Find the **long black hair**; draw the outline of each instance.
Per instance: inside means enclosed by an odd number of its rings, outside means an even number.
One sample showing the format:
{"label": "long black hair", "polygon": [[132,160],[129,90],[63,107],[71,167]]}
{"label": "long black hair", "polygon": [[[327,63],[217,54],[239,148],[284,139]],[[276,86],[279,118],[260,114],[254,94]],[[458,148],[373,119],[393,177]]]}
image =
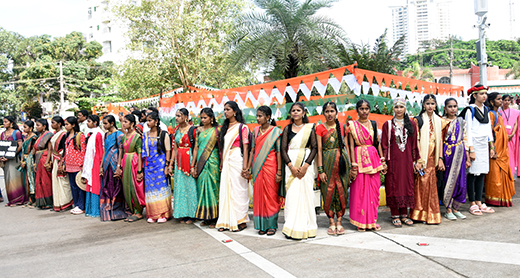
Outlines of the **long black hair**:
{"label": "long black hair", "polygon": [[72,125],[73,125],[73,129],[74,133],[76,133],[80,132],[80,129],[78,121],[76,117],[72,116],[65,118],[65,121]]}
{"label": "long black hair", "polygon": [[31,120],[26,120],[28,121],[24,122],[24,125],[28,126],[30,128],[34,131],[34,122]]}
{"label": "long black hair", "polygon": [[135,128],[136,122],[136,116],[133,114],[126,114],[124,117],[124,119],[128,120],[129,122],[133,123],[133,127]]}
{"label": "long black hair", "polygon": [[[494,101],[499,95],[499,93],[497,92],[493,92],[488,94],[488,97],[485,104],[490,110],[494,110],[494,106],[493,105]],[[498,112],[497,110],[496,112]]]}
{"label": "long black hair", "polygon": [[138,117],[140,123],[142,122],[146,122],[146,117],[143,118],[143,114],[142,112],[138,110],[135,110],[130,113]]}
{"label": "long black hair", "polygon": [[4,118],[4,119],[9,121],[11,124],[11,128],[13,128],[15,130],[19,130],[19,128],[16,122],[16,119],[12,116],[7,116],[5,117]]}
{"label": "long black hair", "polygon": [[185,108],[181,108],[176,111],[179,112],[183,115],[187,117],[187,119],[185,120],[189,121],[189,111]]}
{"label": "long black hair", "polygon": [[[341,154],[339,160],[339,172],[340,176],[345,176],[347,171],[346,172],[347,167],[345,158],[344,158],[342,150],[344,151],[345,147],[344,139],[341,132],[342,128],[342,127],[336,115],[335,121],[336,127],[336,131],[338,135],[338,139]],[[329,106],[333,108],[336,112],[338,114],[339,110],[338,112],[337,105],[333,102],[329,101],[324,104],[322,108],[322,113],[324,114],[327,107]]]}
{"label": "long black hair", "polygon": [[[290,114],[294,106],[296,106],[300,107],[304,114],[303,115],[302,122],[305,123],[309,123],[309,121],[304,104],[300,102],[297,102],[293,103],[289,110],[289,114]],[[291,123],[294,123],[294,121],[291,116]]]}
{"label": "long black hair", "polygon": [[63,127],[65,123],[64,122],[63,118],[60,116],[55,116],[51,119],[54,121],[59,124],[60,124],[60,127]]}
{"label": "long black hair", "polygon": [[502,96],[502,100],[503,100],[507,98],[508,98],[512,99],[511,95],[507,94],[503,94]]}
{"label": "long black hair", "polygon": [[49,125],[47,120],[45,119],[37,119],[36,122],[42,124],[40,125],[44,126],[44,130],[47,131],[49,130]]}
{"label": "long black hair", "polygon": [[439,115],[438,104],[436,97],[432,94],[427,94],[429,95],[425,95],[422,102],[422,108],[418,116],[418,117],[422,117],[422,114],[427,111],[426,110],[425,106],[424,106],[426,101],[430,99],[433,99],[436,105],[434,111],[434,112],[437,116],[441,116]]}
{"label": "long black hair", "polygon": [[[208,116],[211,120],[211,125],[214,127],[218,127],[218,122],[216,120],[214,112],[211,108],[207,107],[201,110],[200,114],[204,114]],[[203,126],[202,124],[201,122],[201,126]]]}
{"label": "long black hair", "polygon": [[[447,115],[446,111],[446,107],[450,101],[455,101],[458,106],[458,103],[456,99],[454,98],[447,98],[444,103],[444,109],[443,116],[446,116]],[[457,117],[457,113],[456,112],[455,117]]]}
{"label": "long black hair", "polygon": [[[405,112],[403,118],[404,122],[404,126],[408,135],[409,136],[413,136],[413,135],[415,132],[412,122],[408,114],[408,113]],[[405,108],[406,110],[406,105]],[[394,118],[395,120],[395,115]]]}
{"label": "long black hair", "polygon": [[94,114],[90,115],[86,118],[89,119],[93,122],[94,122],[96,127],[99,127],[100,123],[100,121],[99,116],[98,116]]}
{"label": "long black hair", "polygon": [[[234,112],[236,121],[243,124],[245,123],[243,115],[237,103],[233,101],[227,101],[224,106],[229,106]],[[221,130],[221,134],[224,136],[220,136],[219,141],[221,151],[224,147],[225,133],[226,135],[229,125],[229,119],[226,118],[223,124]]]}
{"label": "long black hair", "polygon": [[159,137],[159,140],[157,140],[157,150],[160,152],[162,152],[162,143],[160,139],[161,135],[160,120],[158,113],[154,112],[152,112],[147,115],[147,118],[149,118],[155,121],[157,121],[156,125],[157,131],[157,137]]}
{"label": "long black hair", "polygon": [[270,107],[263,105],[265,106],[260,106],[257,110],[263,113],[266,117],[270,117],[270,122],[269,120],[270,125],[275,126],[276,126],[276,122],[272,116],[272,111]]}
{"label": "long black hair", "polygon": [[358,111],[364,103],[365,105],[366,103],[370,111],[371,107],[370,102],[369,102],[365,99],[360,99],[356,104],[356,111]]}
{"label": "long black hair", "polygon": [[114,126],[116,126],[116,122],[115,117],[111,115],[108,115],[104,117],[103,120],[108,120],[106,121]]}

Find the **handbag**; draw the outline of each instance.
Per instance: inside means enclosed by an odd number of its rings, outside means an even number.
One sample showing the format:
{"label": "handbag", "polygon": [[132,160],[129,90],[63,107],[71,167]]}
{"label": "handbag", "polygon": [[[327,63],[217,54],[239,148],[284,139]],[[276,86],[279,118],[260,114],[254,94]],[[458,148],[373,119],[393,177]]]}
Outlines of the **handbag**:
{"label": "handbag", "polygon": [[314,193],[314,206],[317,207],[321,207],[322,205],[321,201],[322,203],[321,191],[319,187],[318,188],[316,181],[313,189]]}

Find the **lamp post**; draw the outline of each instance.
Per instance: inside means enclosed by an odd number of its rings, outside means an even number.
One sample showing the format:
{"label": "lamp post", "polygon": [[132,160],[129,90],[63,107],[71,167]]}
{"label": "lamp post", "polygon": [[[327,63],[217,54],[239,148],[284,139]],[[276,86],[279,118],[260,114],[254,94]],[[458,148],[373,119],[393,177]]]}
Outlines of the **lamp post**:
{"label": "lamp post", "polygon": [[473,26],[479,28],[479,39],[476,43],[477,53],[477,60],[479,64],[480,70],[480,84],[486,86],[487,86],[487,56],[486,51],[485,30],[490,24],[486,24],[487,17],[486,14],[488,11],[488,0],[474,0],[474,5],[475,13],[478,17],[478,22],[477,20],[478,25]]}

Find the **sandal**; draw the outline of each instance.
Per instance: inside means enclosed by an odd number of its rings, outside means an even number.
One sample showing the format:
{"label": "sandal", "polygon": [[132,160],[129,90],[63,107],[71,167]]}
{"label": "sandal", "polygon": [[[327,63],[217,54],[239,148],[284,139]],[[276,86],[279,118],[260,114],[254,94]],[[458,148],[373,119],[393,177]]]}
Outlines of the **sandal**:
{"label": "sandal", "polygon": [[482,216],[482,214],[481,210],[480,210],[478,205],[474,205],[469,208],[470,215],[471,214],[477,216]]}
{"label": "sandal", "polygon": [[392,221],[393,226],[397,228],[401,228],[402,227],[402,223],[400,219],[398,218],[393,218]]}
{"label": "sandal", "polygon": [[275,235],[276,231],[276,229],[268,229],[267,232],[267,236],[270,236]]}
{"label": "sandal", "polygon": [[327,232],[328,235],[336,235],[336,226],[334,225],[330,225]]}
{"label": "sandal", "polygon": [[367,230],[364,228],[359,228],[358,226],[357,231],[360,232],[364,232]]}
{"label": "sandal", "polygon": [[481,212],[490,213],[494,213],[495,211],[491,208],[487,207],[485,203],[482,203],[480,207],[479,208]]}
{"label": "sandal", "polygon": [[160,217],[157,221],[157,223],[163,223],[167,222],[167,218],[163,217],[161,219]]}
{"label": "sandal", "polygon": [[220,228],[219,227],[218,232],[223,232],[227,229],[223,228]]}
{"label": "sandal", "polygon": [[341,225],[337,225],[336,228],[336,234],[339,235],[343,235],[345,234],[345,230],[343,226]]}
{"label": "sandal", "polygon": [[240,224],[238,226],[238,230],[234,230],[233,232],[238,232],[242,231],[247,228],[247,224],[245,223]]}
{"label": "sandal", "polygon": [[258,234],[263,235],[264,235],[268,232],[266,231],[264,231],[260,230],[259,229]]}
{"label": "sandal", "polygon": [[214,229],[216,225],[214,224],[210,224],[207,226],[211,229]]}
{"label": "sandal", "polygon": [[372,230],[376,231],[380,231],[381,230],[381,226],[378,224],[376,224],[376,227]]}
{"label": "sandal", "polygon": [[209,224],[205,221],[202,221],[200,224],[200,226],[206,226]]}
{"label": "sandal", "polygon": [[401,218],[401,222],[408,226],[413,226],[414,223],[413,220],[410,219],[406,217],[402,217],[404,218]]}
{"label": "sandal", "polygon": [[193,220],[189,219],[190,220],[185,221],[185,224],[193,224]]}
{"label": "sandal", "polygon": [[156,220],[152,218],[148,218],[147,221],[148,223],[152,223],[156,222]]}
{"label": "sandal", "polygon": [[144,217],[140,217],[140,219],[138,216],[134,215],[130,216],[126,219],[129,220],[126,222],[135,222],[142,219]]}

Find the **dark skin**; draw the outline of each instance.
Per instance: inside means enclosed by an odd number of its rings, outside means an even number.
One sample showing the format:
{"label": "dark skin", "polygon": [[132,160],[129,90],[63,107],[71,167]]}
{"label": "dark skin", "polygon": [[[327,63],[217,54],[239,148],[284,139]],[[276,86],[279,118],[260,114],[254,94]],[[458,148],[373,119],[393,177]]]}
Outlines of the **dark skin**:
{"label": "dark skin", "polygon": [[[159,137],[158,130],[157,128],[159,120],[155,120],[150,117],[147,117],[147,124],[150,129],[149,134],[150,137]],[[171,151],[167,149],[166,150],[165,158],[167,162],[168,160],[169,162],[170,158]],[[164,174],[167,177],[169,174],[168,168],[170,168],[165,163]],[[170,143],[168,142],[167,142],[168,144]]]}
{"label": "dark skin", "polygon": [[[178,125],[178,129],[181,134],[183,134],[187,132],[191,126],[188,122],[188,116],[187,116],[183,114],[179,111],[177,111],[176,114],[176,121]],[[174,141],[173,144],[173,148],[171,156],[173,159],[170,160],[170,163],[168,168],[169,170],[169,175],[173,177],[174,175],[173,169],[176,156],[178,148],[179,148],[178,144]]]}
{"label": "dark skin", "polygon": [[[303,118],[305,114],[304,110],[298,106],[294,106],[291,110],[290,112],[292,120],[293,120],[293,124],[291,128],[294,133],[297,133],[304,127],[303,122]],[[293,176],[299,179],[302,179],[305,175],[307,171],[307,170],[310,165],[306,162],[300,167],[295,167],[291,162],[286,166],[288,166]]]}
{"label": "dark skin", "polygon": [[[30,139],[32,137],[36,136],[33,132],[33,128],[28,126],[24,124],[24,131],[27,133],[26,140]],[[26,163],[23,156],[22,155],[21,167],[24,168],[26,167]]]}
{"label": "dark skin", "polygon": [[[43,134],[45,131],[45,126],[38,122],[37,121],[35,125],[37,133]],[[33,167],[35,172],[37,169],[37,164],[39,163],[35,162]],[[36,150],[34,147],[32,151],[33,153],[34,156],[36,154]],[[49,145],[50,145],[50,142],[46,144]],[[48,149],[48,146],[47,147]]]}
{"label": "dark skin", "polygon": [[[423,103],[423,107],[424,107],[428,116],[428,117],[432,117],[434,113],[436,106],[437,108],[437,103],[432,99],[428,99]],[[445,170],[445,166],[441,156],[439,158],[437,168],[439,171],[443,171]],[[422,170],[424,165],[420,162],[419,161],[416,165],[416,170]],[[418,144],[419,146],[421,145],[419,144]]]}
{"label": "dark skin", "polygon": [[[197,160],[199,148],[198,141],[197,139],[195,142],[190,170],[191,175],[195,178],[199,177],[198,176],[197,169]],[[212,123],[214,120],[214,118],[210,118],[207,114],[201,112],[200,116],[202,127],[198,128],[199,132],[203,132],[213,127]]]}
{"label": "dark skin", "polygon": [[[3,121],[4,128],[6,129],[4,132],[6,138],[12,136],[14,129],[12,128],[12,124],[9,120],[5,119]],[[18,146],[16,152],[17,153],[19,153],[21,151],[22,147],[22,142],[17,142]],[[8,159],[4,157],[0,157],[0,161],[3,162],[9,161],[8,160]]]}
{"label": "dark skin", "polygon": [[[62,124],[57,122],[53,120],[51,122],[51,128],[57,132],[62,130]],[[48,172],[49,170],[49,173],[52,169],[52,155],[48,155],[47,158],[45,165],[44,165]],[[48,153],[51,154],[53,149],[52,143],[51,145],[49,140],[48,149]]]}
{"label": "dark skin", "polygon": [[[68,134],[68,138],[70,139],[74,137],[75,136],[75,132],[74,130],[75,124],[70,124],[69,122],[65,121],[65,130],[66,130]],[[80,172],[81,172],[83,168],[82,166]],[[60,163],[63,164],[63,162]]]}
{"label": "dark skin", "polygon": [[[117,130],[117,129],[114,125],[110,123],[105,119],[101,122],[103,122],[103,126],[106,131],[107,131],[106,136],[110,135],[111,134]],[[100,176],[103,176],[104,174],[103,166],[101,163],[100,168]],[[114,177],[116,177],[115,173],[114,172]],[[103,158],[104,156],[104,152],[102,156]]]}
{"label": "dark skin", "polygon": [[[507,110],[511,104],[512,100],[511,97],[506,97],[502,98],[502,106],[503,110]],[[508,140],[511,141],[513,137],[516,133],[517,129],[517,122],[515,122],[512,129],[511,134],[508,134]]]}

